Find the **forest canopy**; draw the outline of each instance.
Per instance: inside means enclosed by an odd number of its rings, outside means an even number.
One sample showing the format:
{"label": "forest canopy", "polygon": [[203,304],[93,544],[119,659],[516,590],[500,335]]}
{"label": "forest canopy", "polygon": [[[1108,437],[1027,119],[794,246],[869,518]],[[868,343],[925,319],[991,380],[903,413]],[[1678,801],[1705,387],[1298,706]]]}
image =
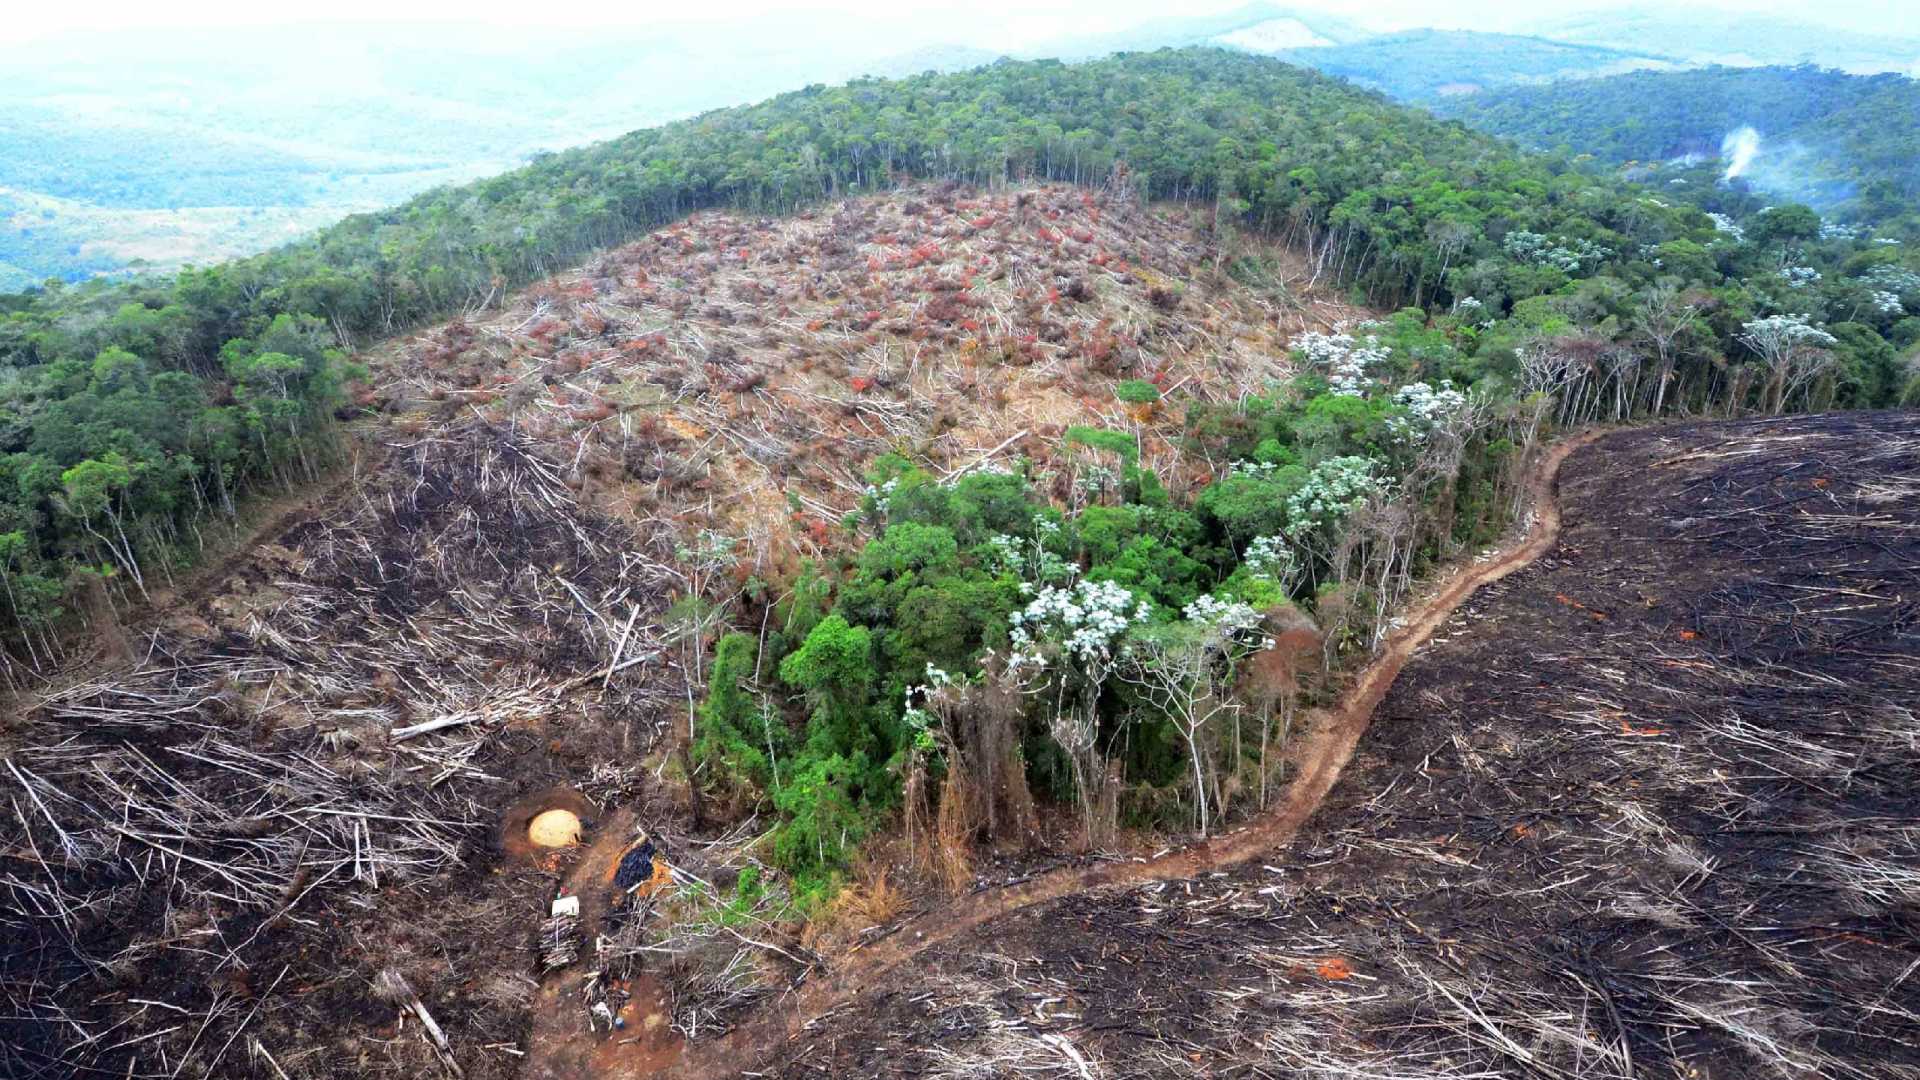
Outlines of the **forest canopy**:
{"label": "forest canopy", "polygon": [[1749,127],[1758,138],[1757,152],[1742,176],[1770,199],[1793,198],[1847,219],[1881,226],[1883,232],[1913,239],[1920,226],[1914,203],[1920,195],[1920,81],[1894,74],[1863,76],[1804,65],[1796,67],[1728,68],[1640,73],[1516,88],[1437,102],[1436,109],[1528,147],[1590,155],[1609,164],[1688,164],[1691,157],[1712,163],[1703,177],[1669,170],[1645,177],[1657,188],[1677,175],[1696,187],[1708,186],[1728,162],[1722,160],[1722,144],[1730,134]]}

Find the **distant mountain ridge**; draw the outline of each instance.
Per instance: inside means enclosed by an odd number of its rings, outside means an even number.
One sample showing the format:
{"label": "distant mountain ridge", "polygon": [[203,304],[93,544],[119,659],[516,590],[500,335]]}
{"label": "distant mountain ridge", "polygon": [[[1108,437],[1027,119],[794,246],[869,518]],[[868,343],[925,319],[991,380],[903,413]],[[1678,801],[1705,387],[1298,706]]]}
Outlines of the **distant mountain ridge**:
{"label": "distant mountain ridge", "polygon": [[1813,64],[1861,75],[1888,71],[1920,76],[1920,26],[1880,33],[1863,33],[1797,19],[1688,7],[1619,9],[1539,20],[1524,27],[1525,31],[1542,37],[1627,50],[1654,50],[1694,65],[1753,66]]}
{"label": "distant mountain ridge", "polygon": [[1275,55],[1404,100],[1425,101],[1514,85],[1610,75],[1638,69],[1676,69],[1685,65],[1668,57],[1512,34],[1427,29],[1380,35],[1343,45],[1279,51]]}
{"label": "distant mountain ridge", "polygon": [[483,177],[549,152],[808,85],[974,68],[1002,58],[1084,60],[1115,53],[1203,45],[1280,58],[1406,101],[1429,103],[1561,80],[1688,67],[1706,60],[1809,55],[1837,67],[1920,65],[1920,46],[1906,39],[1814,30],[1793,21],[1629,10],[1617,18],[1543,21],[1530,34],[1421,29],[1382,34],[1339,15],[1258,2],[1222,14],[1162,16],[1118,31],[1088,32],[1003,54],[907,19],[780,13],[729,25],[661,24],[591,33],[468,27],[334,24],[210,33],[186,30],[91,35],[0,48],[8,79],[0,85],[0,289],[18,289],[53,276],[73,280],[142,263],[166,267],[249,254],[351,213],[376,210],[433,187]]}

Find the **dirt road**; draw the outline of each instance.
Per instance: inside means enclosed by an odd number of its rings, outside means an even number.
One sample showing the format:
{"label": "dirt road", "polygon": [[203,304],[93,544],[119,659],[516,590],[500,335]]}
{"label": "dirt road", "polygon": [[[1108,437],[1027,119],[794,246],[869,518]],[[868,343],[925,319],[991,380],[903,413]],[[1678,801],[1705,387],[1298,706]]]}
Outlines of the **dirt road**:
{"label": "dirt road", "polygon": [[1279,805],[1239,829],[1152,860],[1059,870],[1015,886],[976,894],[914,920],[888,938],[842,961],[831,975],[817,979],[719,1040],[689,1047],[683,1059],[660,1076],[692,1078],[734,1076],[754,1067],[810,1021],[842,1005],[861,989],[927,949],[1014,912],[1081,892],[1185,878],[1251,860],[1290,840],[1334,787],[1373,715],[1407,661],[1473,592],[1527,565],[1552,548],[1559,534],[1560,512],[1554,495],[1560,466],[1569,454],[1598,436],[1588,432],[1555,445],[1536,463],[1528,481],[1532,506],[1521,538],[1494,555],[1466,565],[1440,581],[1417,603],[1334,709],[1316,719],[1294,755],[1299,771]]}
{"label": "dirt road", "polygon": [[1237,865],[1173,856],[1191,876],[1075,892],[948,935],[743,1064],[771,1080],[1008,1076],[1111,1080],[1259,1076],[1729,1080],[1790,1075],[1873,1080],[1920,1075],[1920,945],[1912,932],[1920,898],[1920,714],[1920,425],[1910,413],[1835,413],[1628,429],[1578,452],[1554,495],[1565,517],[1552,548],[1475,594],[1404,663],[1327,796],[1288,840]]}

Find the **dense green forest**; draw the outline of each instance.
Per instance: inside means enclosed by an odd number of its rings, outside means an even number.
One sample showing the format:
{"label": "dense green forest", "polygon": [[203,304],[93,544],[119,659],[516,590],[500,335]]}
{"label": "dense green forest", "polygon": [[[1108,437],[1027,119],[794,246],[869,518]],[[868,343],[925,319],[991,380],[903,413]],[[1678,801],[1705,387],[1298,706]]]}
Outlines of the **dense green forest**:
{"label": "dense green forest", "polygon": [[[1759,137],[1758,150],[1742,177],[1771,199],[1796,198],[1842,218],[1887,226],[1910,240],[1920,226],[1920,81],[1894,74],[1864,76],[1801,66],[1634,73],[1607,78],[1510,89],[1441,103],[1436,107],[1481,129],[1515,139],[1524,147],[1593,155],[1605,163],[1659,163],[1693,155],[1718,160],[1724,137],[1742,127],[1752,127]],[[1698,188],[1701,175],[1681,177]]]}
{"label": "dense green forest", "polygon": [[[166,276],[62,286],[0,299],[0,537],[4,545],[6,635],[19,653],[48,647],[54,623],[103,575],[109,599],[133,595],[197,548],[196,522],[231,511],[235,498],[312,473],[329,452],[350,350],[422,322],[497,302],[508,291],[688,211],[723,204],[772,213],[921,176],[992,185],[1037,178],[1134,185],[1142,195],[1213,207],[1215,240],[1229,253],[1237,230],[1257,230],[1296,246],[1361,300],[1449,319],[1455,378],[1514,396],[1537,390],[1571,403],[1565,419],[1658,412],[1887,404],[1903,391],[1898,355],[1920,335],[1920,284],[1906,248],[1828,230],[1810,209],[1788,206],[1728,222],[1549,158],[1523,157],[1493,138],[1278,61],[1201,48],[1084,63],[1005,63],[963,73],[817,87],[555,155],[491,180],[433,191],[383,213],[355,216],[307,240],[261,256]],[[1407,345],[1413,360],[1439,346]]]}

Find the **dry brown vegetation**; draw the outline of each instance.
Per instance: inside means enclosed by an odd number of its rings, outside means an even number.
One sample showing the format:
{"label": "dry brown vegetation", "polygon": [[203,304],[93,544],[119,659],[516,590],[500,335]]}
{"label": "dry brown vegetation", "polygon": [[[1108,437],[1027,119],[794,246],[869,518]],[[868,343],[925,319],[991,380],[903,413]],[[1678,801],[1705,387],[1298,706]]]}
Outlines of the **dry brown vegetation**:
{"label": "dry brown vegetation", "polygon": [[[1126,195],[1058,186],[988,193],[942,184],[772,220],[706,211],[531,290],[504,312],[452,324],[377,359],[380,401],[395,414],[478,415],[527,433],[567,466],[570,481],[650,527],[715,530],[749,540],[759,571],[791,571],[793,557],[817,554],[863,491],[865,463],[898,449],[947,472],[1022,453],[1044,465],[1054,460],[1068,424],[1093,424],[1141,433],[1144,462],[1167,477],[1207,471],[1208,463],[1185,461],[1171,441],[1179,417],[1115,399],[1114,384],[1133,377],[1203,400],[1231,400],[1284,376],[1290,336],[1369,316],[1303,286],[1250,289],[1218,274],[1200,225],[1142,207]],[[1289,267],[1281,251],[1251,251]]]}
{"label": "dry brown vegetation", "polygon": [[[5,908],[7,1021],[0,1066],[12,1077],[71,1076],[102,1069],[119,1076],[423,1076],[440,1058],[412,1002],[435,1018],[468,1076],[512,1075],[533,992],[533,938],[553,886],[551,872],[502,857],[494,826],[514,793],[568,780],[600,801],[646,797],[632,768],[683,696],[672,665],[618,668],[615,617],[667,594],[672,570],[627,531],[581,508],[556,471],[526,440],[470,420],[394,446],[370,480],[288,527],[192,605],[136,636],[135,664],[81,679],[36,701],[10,726],[6,765],[9,812],[0,883]],[[645,627],[626,642],[628,657],[660,654]]]}

